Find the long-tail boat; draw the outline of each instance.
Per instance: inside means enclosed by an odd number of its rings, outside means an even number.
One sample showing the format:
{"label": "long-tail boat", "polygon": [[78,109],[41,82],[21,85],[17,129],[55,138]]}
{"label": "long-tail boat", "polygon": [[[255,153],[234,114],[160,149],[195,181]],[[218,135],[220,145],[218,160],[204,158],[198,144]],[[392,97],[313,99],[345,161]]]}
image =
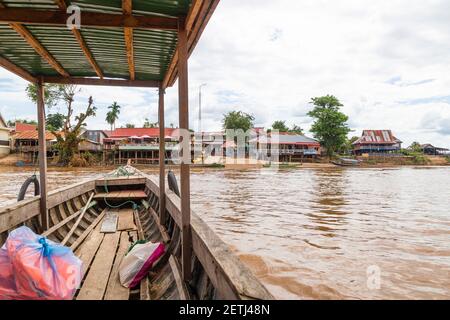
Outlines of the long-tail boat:
{"label": "long-tail boat", "polygon": [[[53,191],[48,194],[49,219],[50,227],[42,231],[39,212],[39,196],[24,200],[0,210],[0,241],[4,242],[9,231],[21,225],[25,225],[52,240],[70,247],[83,263],[84,274],[81,288],[77,292],[75,299],[90,300],[117,300],[140,299],[146,300],[171,299],[272,299],[271,294],[229,248],[197,214],[191,213],[190,227],[192,240],[191,269],[190,281],[184,281],[181,268],[182,230],[180,199],[172,190],[166,190],[166,215],[160,216],[159,186],[155,179],[128,165],[104,177],[97,178]],[[120,262],[132,243],[138,240],[166,243],[166,252],[138,287],[130,290],[120,285],[118,274]],[[113,230],[104,231],[101,227],[108,227],[107,217],[113,215],[117,217]]]}
{"label": "long-tail boat", "polygon": [[[0,208],[0,225],[1,241],[5,241],[8,231],[24,224],[32,227],[35,231],[72,248],[84,263],[85,275],[76,299],[270,299],[273,298],[264,287],[205,223],[190,208],[190,160],[180,162],[180,197],[166,189],[164,103],[165,90],[178,82],[179,129],[189,131],[188,61],[220,0],[160,0],[156,1],[136,0],[108,1],[89,0],[71,1],[11,1],[0,1],[0,66],[31,83],[36,85],[37,114],[39,141],[39,171],[40,195],[5,208]],[[49,192],[47,186],[47,172],[44,91],[47,83],[63,84],[152,88],[158,90],[159,156],[159,182],[128,167],[127,172],[136,172],[133,176],[96,179]],[[119,262],[130,243],[138,239],[162,241],[167,244],[167,252],[139,287],[130,291],[120,286],[117,279]],[[106,218],[118,216],[118,228],[108,235],[101,232]],[[188,138],[182,142],[189,145]],[[125,202],[127,206],[116,207]]]}

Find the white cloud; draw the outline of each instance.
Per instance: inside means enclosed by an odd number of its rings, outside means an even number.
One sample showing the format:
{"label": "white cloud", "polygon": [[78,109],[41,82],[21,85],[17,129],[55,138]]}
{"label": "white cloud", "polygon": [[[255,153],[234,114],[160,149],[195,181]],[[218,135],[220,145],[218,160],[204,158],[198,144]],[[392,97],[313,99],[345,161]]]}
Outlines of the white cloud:
{"label": "white cloud", "polygon": [[[191,127],[197,129],[198,84],[207,83],[203,91],[203,129],[215,130],[220,129],[222,115],[230,110],[239,109],[254,114],[258,125],[270,126],[273,120],[286,120],[290,124],[297,123],[309,130],[311,120],[305,115],[311,107],[308,103],[313,96],[335,94],[345,105],[344,110],[350,117],[350,124],[358,136],[363,129],[390,129],[407,144],[416,140],[450,147],[450,101],[436,97],[450,97],[450,2],[445,0],[402,0],[380,1],[358,0],[276,0],[222,0],[190,61],[190,79]],[[99,109],[97,118],[89,121],[89,126],[107,128],[104,119],[107,106],[115,100],[122,105],[121,124],[128,122],[141,124],[146,116],[156,122],[157,95],[155,90],[117,88],[100,88],[84,87],[81,101],[92,93]],[[7,90],[2,79],[17,79],[0,71],[0,110],[7,117],[32,115],[35,109],[26,99],[23,93],[25,82],[14,80],[14,88],[9,84]],[[177,86],[166,91],[167,123],[177,123]]]}

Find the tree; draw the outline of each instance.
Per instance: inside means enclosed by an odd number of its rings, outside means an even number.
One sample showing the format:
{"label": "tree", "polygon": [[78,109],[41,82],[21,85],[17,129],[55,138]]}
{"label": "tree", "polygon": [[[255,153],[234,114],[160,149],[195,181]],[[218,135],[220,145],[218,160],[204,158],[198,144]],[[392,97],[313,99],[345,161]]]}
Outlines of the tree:
{"label": "tree", "polygon": [[275,121],[272,125],[272,130],[275,130],[284,133],[289,131],[289,128],[285,125],[286,121]]}
{"label": "tree", "polygon": [[133,124],[127,123],[125,126],[125,128],[135,128],[135,125]]}
{"label": "tree", "polygon": [[289,132],[301,135],[305,134],[304,133],[303,129],[301,127],[294,124],[291,130],[289,130]]}
{"label": "tree", "polygon": [[158,126],[158,122],[153,123],[148,120],[150,119],[146,118],[145,117],[145,121],[143,127],[144,128],[157,128]]}
{"label": "tree", "polygon": [[[50,109],[56,105],[60,100],[62,93],[64,89],[64,85],[54,84],[45,84],[44,87],[44,103],[47,108]],[[37,86],[34,84],[29,84],[26,89],[26,92],[29,99],[34,102],[37,102]]]}
{"label": "tree", "polygon": [[360,138],[356,136],[351,137],[353,138],[347,139],[346,138],[346,143],[343,145],[339,151],[342,153],[346,154],[350,154],[352,152],[353,148],[353,143],[357,141]]}
{"label": "tree", "polygon": [[65,116],[63,114],[59,113],[54,113],[56,114],[48,114],[46,120],[46,129],[50,131],[58,131],[62,129],[64,125],[65,120]]}
{"label": "tree", "polygon": [[326,150],[328,157],[331,158],[337,150],[340,150],[347,140],[347,135],[350,131],[347,124],[348,118],[344,113],[340,112],[340,109],[343,105],[337,98],[331,95],[313,98],[312,99],[311,103],[315,106],[313,110],[307,113],[309,116],[315,119],[315,120],[310,131],[315,134],[314,136]]}
{"label": "tree", "polygon": [[423,149],[420,143],[416,141],[414,142],[410,145],[408,149],[409,149],[414,152],[421,153],[423,152]]}
{"label": "tree", "polygon": [[36,125],[38,124],[37,121],[33,120],[21,119],[16,119],[15,121],[9,120],[7,122],[7,126],[10,127],[15,127],[13,126],[17,123],[29,124],[32,125]]}
{"label": "tree", "polygon": [[115,124],[119,117],[121,106],[116,103],[118,102],[112,102],[114,103],[107,108],[110,110],[107,114],[106,118],[106,122],[111,125],[111,131],[113,130],[113,126],[115,130]]}
{"label": "tree", "polygon": [[[65,103],[67,111],[66,115],[63,115],[64,119],[61,132],[51,131],[56,136],[57,142],[55,146],[59,153],[59,163],[63,165],[69,165],[78,151],[78,145],[84,139],[80,137],[81,128],[86,125],[85,123],[86,119],[92,116],[95,116],[96,108],[93,104],[93,100],[91,96],[88,100],[88,105],[84,113],[81,113],[74,118],[76,124],[72,125],[73,109],[74,96],[79,91],[75,85],[58,85],[58,95],[53,97],[55,100],[51,101],[50,105],[54,106],[61,100]],[[37,86],[34,84],[30,84],[26,92],[37,92],[37,88],[30,88],[30,86]],[[34,102],[36,102],[37,95],[29,95],[30,99]],[[43,89],[46,90],[47,86]]]}
{"label": "tree", "polygon": [[224,115],[223,124],[223,128],[226,129],[232,129],[236,130],[241,129],[245,132],[249,130],[254,126],[253,122],[255,117],[249,114],[248,114],[241,111],[232,111]]}

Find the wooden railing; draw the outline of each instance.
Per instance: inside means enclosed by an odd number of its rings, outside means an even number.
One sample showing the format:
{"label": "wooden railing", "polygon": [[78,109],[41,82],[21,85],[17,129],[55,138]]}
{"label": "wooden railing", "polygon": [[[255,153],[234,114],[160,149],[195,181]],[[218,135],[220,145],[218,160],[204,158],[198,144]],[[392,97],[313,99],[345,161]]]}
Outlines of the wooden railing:
{"label": "wooden railing", "polygon": [[[215,288],[218,292],[220,297],[224,299],[273,299],[273,297],[247,267],[232,253],[230,249],[217,235],[198,215],[191,211],[191,224],[192,244],[193,252],[200,262]],[[180,198],[170,190],[166,190],[166,209],[177,225],[181,230],[181,211]],[[147,179],[146,187],[156,195],[159,194],[158,182],[152,177],[146,175]]]}
{"label": "wooden railing", "polygon": [[[39,215],[40,211],[39,203],[40,201],[40,195],[32,198],[22,201],[0,209],[0,234],[14,228],[21,224],[26,222]],[[72,185],[68,188],[66,187],[49,192],[47,201],[48,205],[47,207],[50,208],[54,207],[66,201],[83,194],[95,188],[95,181],[88,181]]]}

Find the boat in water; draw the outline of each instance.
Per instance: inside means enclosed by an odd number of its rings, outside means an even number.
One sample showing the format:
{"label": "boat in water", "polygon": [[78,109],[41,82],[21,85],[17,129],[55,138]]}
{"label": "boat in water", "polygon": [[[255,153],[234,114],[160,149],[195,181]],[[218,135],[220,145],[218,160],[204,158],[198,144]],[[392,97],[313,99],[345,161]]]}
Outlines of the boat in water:
{"label": "boat in water", "polygon": [[[49,226],[48,230],[42,230],[40,220],[40,197],[36,196],[4,208],[0,208],[0,246],[4,243],[10,231],[24,224],[37,233],[71,248],[83,263],[84,274],[82,284],[74,298],[81,300],[160,300],[173,299],[177,300],[242,299],[274,299],[270,293],[232,251],[198,215],[191,213],[190,230],[192,247],[190,281],[185,281],[182,272],[182,220],[178,188],[174,186],[174,175],[169,176],[169,185],[173,191],[167,189],[165,199],[166,206],[165,217],[159,215],[159,186],[156,180],[131,166],[124,166],[102,178],[96,178],[60,189],[48,193]],[[131,245],[139,240],[165,243],[166,251],[137,288],[130,289],[121,286],[119,279],[119,264]],[[117,217],[117,223],[106,234],[103,229],[112,215]]]}
{"label": "boat in water", "polygon": [[339,159],[335,161],[330,161],[335,165],[340,166],[351,167],[360,166],[362,161],[353,159],[345,158],[339,158]]}

